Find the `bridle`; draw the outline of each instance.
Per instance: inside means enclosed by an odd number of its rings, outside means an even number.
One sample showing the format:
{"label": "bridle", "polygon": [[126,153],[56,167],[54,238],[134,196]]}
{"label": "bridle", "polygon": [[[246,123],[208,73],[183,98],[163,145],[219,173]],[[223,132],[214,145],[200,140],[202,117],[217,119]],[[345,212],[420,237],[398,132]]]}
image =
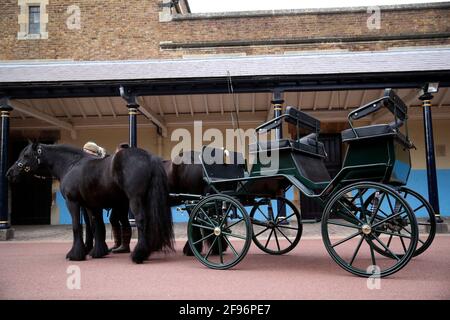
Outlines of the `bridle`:
{"label": "bridle", "polygon": [[[21,172],[22,170],[26,173],[29,173],[31,170],[32,169],[30,165],[24,165],[22,162],[18,161],[17,160],[17,165]],[[38,147],[34,156],[38,167],[41,163],[42,149],[41,147]],[[35,177],[41,179],[48,179],[53,177],[47,177],[34,174],[32,175]]]}

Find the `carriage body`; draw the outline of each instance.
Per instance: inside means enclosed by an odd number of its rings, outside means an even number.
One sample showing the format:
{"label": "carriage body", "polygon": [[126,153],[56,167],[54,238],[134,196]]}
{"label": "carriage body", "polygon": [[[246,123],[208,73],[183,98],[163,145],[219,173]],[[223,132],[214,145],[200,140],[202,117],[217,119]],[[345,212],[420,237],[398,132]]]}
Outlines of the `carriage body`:
{"label": "carriage body", "polygon": [[[352,168],[343,179],[346,182],[358,180],[375,181],[395,186],[406,185],[411,169],[411,160],[409,147],[395,134],[377,137],[371,139],[348,141],[348,147],[343,164],[343,168]],[[380,164],[375,167],[374,164]]]}
{"label": "carriage body", "polygon": [[[251,166],[248,173],[241,154],[230,152],[231,163],[209,164],[202,160],[205,181],[216,192],[200,200],[194,207],[188,224],[189,244],[199,261],[210,268],[227,269],[234,266],[245,256],[252,240],[263,251],[270,254],[283,254],[293,249],[300,239],[303,223],[322,222],[322,235],[325,246],[331,257],[343,268],[356,275],[368,277],[373,273],[368,269],[351,266],[363,241],[367,242],[372,264],[376,265],[374,255],[375,251],[382,256],[392,259],[393,264],[382,269],[380,276],[387,276],[400,270],[414,255],[423,252],[432,241],[422,242],[423,246],[417,251],[418,229],[415,213],[398,190],[407,183],[411,168],[410,150],[413,146],[408,137],[402,134],[399,129],[407,119],[407,108],[391,89],[387,89],[383,97],[349,113],[350,129],[342,131],[342,141],[348,146],[341,170],[332,180],[323,161],[327,156],[324,146],[318,139],[321,124],[318,120],[292,107],[286,108],[286,113],[271,120],[256,128],[257,133],[279,128],[284,120],[297,128],[297,139],[281,139],[272,141],[258,141],[249,148]],[[311,221],[302,220],[299,208],[283,196],[283,192],[292,186],[306,196],[315,199],[323,208],[322,219]],[[354,127],[352,122],[376,111],[385,106],[395,116],[395,122],[388,124]],[[358,235],[362,236],[349,263],[334,248]],[[389,250],[390,238],[386,246],[379,238],[381,234],[396,235],[405,251],[401,255]],[[336,226],[359,230],[351,236],[339,241],[331,239]],[[216,247],[212,243],[206,254],[195,248],[200,240],[215,235]],[[234,255],[229,262],[224,262],[223,245],[231,247]],[[242,239],[240,250],[235,249],[230,241],[233,237]],[[287,247],[281,248],[275,229],[286,239]],[[202,153],[216,154],[225,150],[204,148]],[[276,247],[267,248],[271,234],[275,234]],[[258,239],[264,230],[271,230],[268,238]],[[217,248],[218,258],[211,258],[211,248]],[[312,132],[302,136],[298,133],[300,128]],[[238,228],[236,232],[230,229],[243,222],[245,227]],[[249,215],[244,206],[253,206]],[[286,229],[296,230],[296,234],[288,234]],[[409,227],[403,235],[398,231]],[[422,203],[427,206],[426,199],[421,199]],[[434,218],[430,210],[430,221]],[[207,233],[200,234],[200,229]],[[193,234],[197,231],[197,239]]]}

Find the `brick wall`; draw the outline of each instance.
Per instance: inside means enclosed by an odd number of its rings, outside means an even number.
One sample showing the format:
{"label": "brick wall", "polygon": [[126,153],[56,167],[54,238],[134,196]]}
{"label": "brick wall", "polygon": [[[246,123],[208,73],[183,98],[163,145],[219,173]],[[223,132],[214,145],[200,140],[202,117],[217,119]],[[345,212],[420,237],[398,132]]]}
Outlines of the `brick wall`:
{"label": "brick wall", "polygon": [[[19,8],[17,0],[2,0],[0,4],[0,60],[44,59],[99,60],[114,60],[164,58],[177,58],[186,55],[234,53],[257,54],[281,54],[287,51],[314,50],[384,50],[390,47],[409,46],[437,46],[450,44],[450,4],[444,4],[418,8],[408,7],[381,10],[381,28],[377,30],[369,30],[366,23],[369,15],[365,10],[346,10],[313,12],[309,11],[288,11],[272,14],[194,15],[176,15],[169,17],[169,21],[161,22],[162,0],[105,0],[101,1],[79,0],[75,2],[66,0],[50,0],[47,7],[48,19],[48,40],[17,40],[19,28],[18,20]],[[66,20],[71,15],[66,12],[69,5],[79,5],[81,13],[81,29],[70,30],[66,25]]]}

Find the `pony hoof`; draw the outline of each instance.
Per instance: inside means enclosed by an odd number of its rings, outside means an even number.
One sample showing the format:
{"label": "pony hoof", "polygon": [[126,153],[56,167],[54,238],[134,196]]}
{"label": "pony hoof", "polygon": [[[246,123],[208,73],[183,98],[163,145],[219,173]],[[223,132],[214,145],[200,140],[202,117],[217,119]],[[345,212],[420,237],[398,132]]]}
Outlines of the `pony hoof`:
{"label": "pony hoof", "polygon": [[138,264],[142,264],[147,257],[142,253],[139,252],[135,250],[131,255],[131,258],[134,263]]}
{"label": "pony hoof", "polygon": [[108,246],[105,244],[93,248],[90,252],[89,255],[93,258],[101,258],[109,254]]}
{"label": "pony hoof", "polygon": [[86,254],[84,250],[80,251],[81,250],[75,250],[73,247],[66,255],[66,259],[67,259],[71,261],[82,261],[86,259]]}
{"label": "pony hoof", "polygon": [[183,254],[186,256],[194,256],[194,254],[190,247],[188,243],[186,243],[183,249]]}

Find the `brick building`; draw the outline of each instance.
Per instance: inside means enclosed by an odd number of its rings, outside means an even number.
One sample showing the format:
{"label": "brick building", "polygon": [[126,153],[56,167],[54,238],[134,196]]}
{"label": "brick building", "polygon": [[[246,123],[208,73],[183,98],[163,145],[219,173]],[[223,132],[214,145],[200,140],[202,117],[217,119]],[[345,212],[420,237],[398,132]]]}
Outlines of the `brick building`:
{"label": "brick building", "polygon": [[[450,187],[450,112],[449,76],[450,72],[450,3],[417,4],[379,7],[380,12],[364,7],[220,13],[191,13],[188,1],[154,0],[69,1],[65,0],[3,0],[0,7],[0,94],[11,98],[11,157],[15,156],[28,138],[37,138],[43,141],[82,145],[88,140],[94,140],[112,152],[118,143],[128,139],[128,124],[127,109],[117,90],[122,84],[140,92],[139,145],[168,159],[175,142],[170,140],[173,130],[182,127],[192,132],[194,120],[202,120],[205,129],[212,127],[222,130],[232,127],[229,113],[237,108],[242,128],[253,128],[272,116],[271,98],[273,89],[282,89],[286,105],[298,106],[321,120],[327,138],[339,143],[339,132],[347,127],[347,115],[350,110],[379,97],[385,85],[394,86],[409,108],[411,137],[418,149],[412,151],[413,169],[410,180],[411,187],[427,195],[422,117],[417,88],[426,81],[440,81],[441,88],[432,102],[438,106],[433,111],[441,211],[445,215],[450,214],[450,201],[443,196]],[[29,210],[18,205],[12,189],[12,223],[66,223],[70,218],[54,185],[51,200],[30,199],[29,203],[52,202],[52,211]],[[339,167],[343,152],[339,150],[329,168]],[[236,99],[228,91],[228,73],[233,81]],[[384,122],[385,117],[372,118],[369,123]]]}

